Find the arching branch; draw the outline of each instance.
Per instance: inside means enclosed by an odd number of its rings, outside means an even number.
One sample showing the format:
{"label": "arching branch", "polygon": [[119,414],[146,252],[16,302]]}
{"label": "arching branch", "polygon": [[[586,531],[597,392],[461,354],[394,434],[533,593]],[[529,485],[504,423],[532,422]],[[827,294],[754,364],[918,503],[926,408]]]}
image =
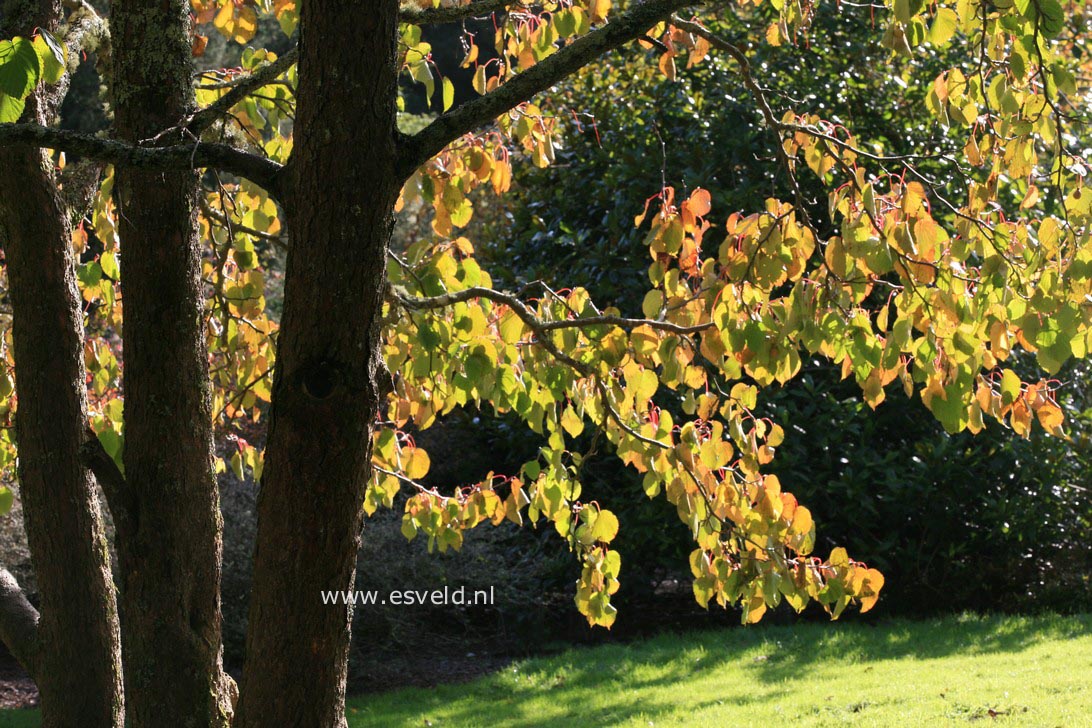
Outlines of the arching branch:
{"label": "arching branch", "polygon": [[418,133],[404,141],[400,162],[400,172],[408,177],[416,168],[441,151],[452,141],[494,120],[499,116],[579,70],[607,52],[647,33],[649,29],[684,7],[696,4],[694,0],[646,0],[601,27],[592,31],[488,93],[464,104],[442,115]]}
{"label": "arching branch", "polygon": [[214,168],[249,179],[267,190],[276,198],[279,194],[279,182],[282,165],[266,158],[223,144],[198,142],[159,147],[143,147],[112,139],[105,139],[30,123],[0,124],[0,146],[24,145],[51,149],[121,166],[132,166],[153,170],[176,170],[209,167]]}

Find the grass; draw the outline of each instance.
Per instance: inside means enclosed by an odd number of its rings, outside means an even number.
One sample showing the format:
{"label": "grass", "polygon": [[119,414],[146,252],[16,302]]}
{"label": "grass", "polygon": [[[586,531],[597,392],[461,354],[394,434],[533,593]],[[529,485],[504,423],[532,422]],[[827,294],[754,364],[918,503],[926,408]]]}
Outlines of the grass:
{"label": "grass", "polygon": [[[956,617],[925,621],[891,621],[872,626],[848,617],[843,623],[747,628],[660,637],[639,643],[571,650],[555,656],[518,662],[495,674],[472,682],[350,698],[347,717],[351,728],[374,726],[562,726],[829,726],[848,725],[909,727],[953,725],[1092,726],[1092,615],[1073,617]],[[35,711],[0,711],[0,728],[38,725]]]}
{"label": "grass", "polygon": [[351,698],[347,713],[351,728],[374,726],[559,726],[885,726],[998,725],[1092,727],[1092,616],[1027,618],[959,617],[927,621],[892,621],[873,626],[847,619],[840,623],[734,629],[681,636],[667,635],[640,643],[569,651],[557,656],[525,661],[472,683]]}

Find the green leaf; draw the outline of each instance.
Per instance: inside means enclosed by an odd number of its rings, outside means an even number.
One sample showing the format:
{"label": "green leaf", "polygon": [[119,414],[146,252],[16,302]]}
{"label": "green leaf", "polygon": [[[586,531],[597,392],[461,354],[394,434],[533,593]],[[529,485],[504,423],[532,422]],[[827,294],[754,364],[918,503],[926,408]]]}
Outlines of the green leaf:
{"label": "green leaf", "polygon": [[558,33],[562,37],[567,38],[575,34],[577,29],[577,19],[571,10],[559,10],[554,16],[555,27]]}
{"label": "green leaf", "polygon": [[533,481],[537,479],[541,472],[541,465],[536,461],[530,461],[525,463],[522,469],[527,479]]}
{"label": "green leaf", "polygon": [[230,460],[230,466],[237,479],[242,480],[244,479],[243,463],[241,455],[237,450],[232,456]]}
{"label": "green leaf", "polygon": [[123,440],[120,434],[112,429],[108,428],[97,433],[97,437],[107,454],[113,459],[120,469],[124,470],[123,456]]}
{"label": "green leaf", "polygon": [[99,261],[101,268],[101,272],[107,277],[112,280],[118,280],[120,276],[120,271],[115,254],[111,252],[107,252],[102,254]]}
{"label": "green leaf", "polygon": [[441,338],[439,334],[431,325],[426,323],[418,329],[418,339],[422,347],[426,350],[434,350],[441,344]]}
{"label": "green leaf", "polygon": [[665,300],[665,297],[662,291],[655,289],[650,291],[645,295],[642,307],[642,311],[645,317],[649,319],[657,319]]}
{"label": "green leaf", "polygon": [[912,16],[911,4],[910,0],[893,0],[893,9],[896,20],[900,23],[907,24]]}
{"label": "green leaf", "polygon": [[14,500],[14,495],[11,489],[4,486],[0,486],[0,514],[7,514],[12,508]]}
{"label": "green leaf", "polygon": [[1055,37],[1059,35],[1064,26],[1064,12],[1058,0],[1037,0],[1036,6],[1042,18],[1040,25],[1041,28],[1048,37]]}
{"label": "green leaf", "polygon": [[43,80],[47,83],[54,84],[60,81],[67,69],[67,48],[48,31],[41,31],[39,35],[34,38],[33,44],[41,63],[41,71]]}
{"label": "green leaf", "polygon": [[418,530],[410,515],[406,514],[403,518],[401,528],[401,532],[407,540],[412,541],[416,536]]}
{"label": "green leaf", "polygon": [[1003,403],[1007,405],[1013,403],[1019,396],[1021,389],[1021,379],[1011,370],[1005,370],[1002,377],[1001,387],[1002,399]]}
{"label": "green leaf", "polygon": [[32,43],[21,37],[16,37],[9,41],[0,41],[0,92],[15,98],[23,99],[32,91],[37,82],[41,71],[39,57]]}
{"label": "green leaf", "polygon": [[936,47],[942,47],[948,44],[955,33],[958,25],[958,14],[951,8],[942,7],[937,10],[932,26],[929,28],[928,39],[931,44]]}
{"label": "green leaf", "polygon": [[23,112],[25,105],[24,99],[11,97],[0,92],[0,123],[12,123],[18,121]]}
{"label": "green leaf", "polygon": [[0,123],[16,122],[22,114],[24,107],[24,101],[36,85],[41,71],[39,57],[32,42],[20,37],[16,37],[9,41],[0,39]]}
{"label": "green leaf", "polygon": [[453,83],[449,78],[444,78],[442,82],[443,104],[443,111],[446,112],[451,108],[454,102],[454,95],[455,91]]}

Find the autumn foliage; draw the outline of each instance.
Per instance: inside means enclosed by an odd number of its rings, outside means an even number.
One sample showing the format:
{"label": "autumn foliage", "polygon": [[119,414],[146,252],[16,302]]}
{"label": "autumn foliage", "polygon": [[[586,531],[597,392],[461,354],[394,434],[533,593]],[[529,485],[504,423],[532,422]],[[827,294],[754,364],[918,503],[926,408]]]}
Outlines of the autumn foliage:
{"label": "autumn foliage", "polygon": [[[579,436],[593,428],[610,442],[621,463],[641,473],[647,496],[668,498],[695,541],[690,563],[698,603],[741,606],[744,622],[755,622],[783,600],[799,611],[814,599],[835,618],[854,601],[865,612],[876,603],[885,578],[838,547],[825,556],[814,554],[815,526],[809,510],[764,469],[786,436],[784,425],[753,414],[763,388],[790,382],[807,356],[825,356],[858,384],[868,406],[880,406],[890,385],[915,394],[949,432],[981,430],[990,417],[1026,437],[1035,423],[1056,436],[1066,436],[1054,375],[1069,357],[1085,357],[1092,341],[1092,193],[1085,189],[1087,133],[1079,119],[1088,112],[1087,5],[1055,0],[925,2],[894,0],[876,11],[876,28],[893,54],[910,56],[924,45],[947,49],[962,62],[933,78],[913,79],[928,88],[927,107],[955,148],[896,155],[809,108],[788,108],[765,92],[759,72],[748,64],[747,41],[720,34],[721,15],[736,12],[757,29],[752,41],[784,46],[824,41],[808,35],[814,13],[838,13],[835,6],[776,0],[684,11],[645,34],[642,53],[668,80],[719,52],[733,59],[768,130],[776,161],[795,194],[747,211],[717,210],[708,191],[661,188],[650,165],[650,198],[633,223],[647,233],[648,289],[639,313],[599,307],[583,289],[565,289],[563,276],[510,292],[496,291],[465,233],[479,200],[508,192],[514,164],[550,165],[564,142],[561,110],[547,97],[519,104],[484,132],[465,135],[411,174],[397,206],[427,211],[414,243],[389,255],[382,343],[391,390],[374,436],[373,467],[364,507],[370,515],[408,489],[402,532],[440,550],[459,549],[467,530],[486,523],[550,524],[583,565],[574,601],[591,624],[610,627],[617,615],[610,602],[623,576],[620,554],[610,548],[620,525],[608,505],[581,499]],[[242,436],[260,425],[270,399],[278,324],[269,302],[279,254],[289,246],[274,198],[254,182],[209,174],[200,201],[215,423],[237,446],[221,466],[262,476],[262,453]],[[119,461],[124,442],[117,335],[122,322],[113,178],[107,173],[75,235],[88,334],[85,352],[95,431],[107,452]],[[493,37],[465,34],[465,61],[480,95],[497,90],[634,5],[603,0],[550,0],[496,14]],[[544,441],[537,457],[515,472],[435,489],[422,484],[431,461],[412,436],[461,406],[514,414]],[[283,164],[291,153],[296,69],[288,67],[230,107],[230,117],[205,133],[239,139]],[[33,39],[0,40],[0,122],[14,121],[35,84],[56,82],[65,53],[45,31]],[[212,31],[244,45],[254,39],[259,17],[271,13],[287,35],[295,32],[296,3],[194,0],[197,54]],[[419,27],[407,21],[398,39],[405,75],[441,97],[443,114],[455,101],[451,80],[439,77]],[[211,106],[231,91],[234,80],[261,73],[278,59],[267,49],[246,50],[240,68],[204,71],[198,80],[198,103]],[[828,190],[829,229],[812,221],[798,180],[812,174]],[[1033,352],[1046,375],[1026,382],[1005,366],[1016,349]],[[957,197],[919,169],[922,160],[949,165],[962,181]],[[0,388],[10,418],[17,400],[7,377]],[[12,467],[16,448],[4,429],[3,465]],[[417,2],[411,12],[466,4]]]}

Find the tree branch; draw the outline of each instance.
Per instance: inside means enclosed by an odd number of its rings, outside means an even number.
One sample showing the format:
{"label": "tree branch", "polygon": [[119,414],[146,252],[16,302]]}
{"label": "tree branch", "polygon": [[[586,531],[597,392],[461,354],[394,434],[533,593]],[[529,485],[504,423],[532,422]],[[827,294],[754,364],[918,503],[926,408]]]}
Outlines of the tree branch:
{"label": "tree branch", "polygon": [[0,146],[22,145],[56,150],[120,166],[131,166],[152,170],[179,170],[206,167],[218,169],[249,179],[265,188],[275,197],[279,196],[281,164],[225,144],[199,142],[159,147],[143,147],[112,139],[103,139],[73,132],[29,123],[0,124]]}
{"label": "tree branch", "polygon": [[442,115],[418,133],[403,141],[399,170],[407,177],[451,142],[489,122],[540,92],[544,91],[609,51],[646,34],[649,29],[683,7],[696,4],[696,0],[646,0],[607,24],[588,33],[495,89]]}
{"label": "tree branch", "polygon": [[32,677],[37,679],[39,652],[38,627],[39,613],[29,602],[14,576],[5,568],[0,567],[0,638],[15,658]]}
{"label": "tree branch", "polygon": [[80,51],[95,51],[109,40],[109,31],[107,25],[90,4],[84,0],[65,0],[64,5],[71,13],[67,21],[68,27],[63,40],[69,52],[69,71],[73,72],[78,64]]}
{"label": "tree branch", "polygon": [[483,287],[472,287],[461,291],[424,298],[416,298],[397,288],[393,289],[393,298],[404,308],[412,310],[424,310],[447,307],[462,302],[482,298],[506,305],[510,308],[537,334],[561,329],[600,326],[613,326],[628,329],[644,326],[680,335],[687,335],[699,333],[713,327],[712,322],[690,326],[685,326],[655,319],[643,319],[614,316],[597,316],[547,321],[538,317],[515,295]]}
{"label": "tree branch", "polygon": [[466,19],[487,15],[493,12],[502,11],[513,5],[520,4],[521,0],[475,0],[471,3],[461,6],[434,8],[425,8],[405,7],[400,9],[400,21],[420,26],[457,22]]}
{"label": "tree branch", "polygon": [[116,527],[125,528],[129,523],[133,511],[131,491],[123,474],[114,460],[105,450],[95,432],[88,427],[79,450],[81,462],[95,477],[104,494]]}
{"label": "tree branch", "polygon": [[190,132],[196,136],[210,126],[222,115],[253,92],[275,80],[279,76],[286,72],[299,60],[299,49],[298,45],[275,60],[258,68],[251,73],[236,80],[229,91],[211,104],[195,113],[187,125]]}

